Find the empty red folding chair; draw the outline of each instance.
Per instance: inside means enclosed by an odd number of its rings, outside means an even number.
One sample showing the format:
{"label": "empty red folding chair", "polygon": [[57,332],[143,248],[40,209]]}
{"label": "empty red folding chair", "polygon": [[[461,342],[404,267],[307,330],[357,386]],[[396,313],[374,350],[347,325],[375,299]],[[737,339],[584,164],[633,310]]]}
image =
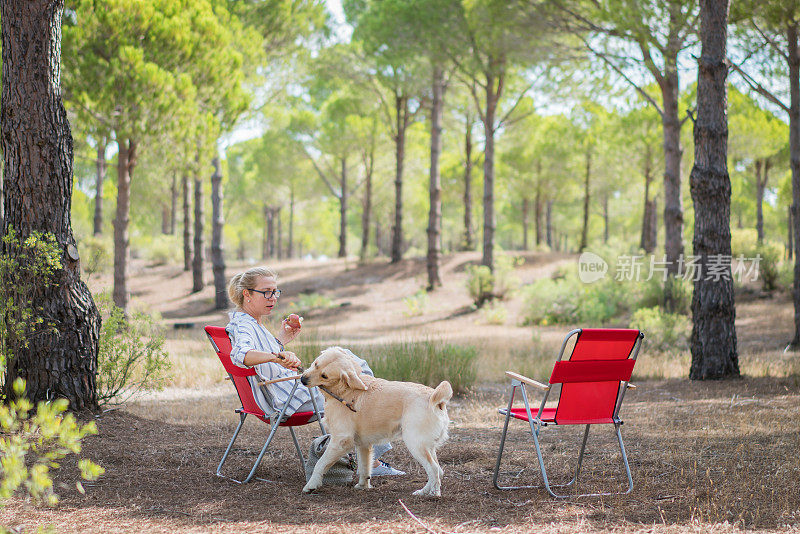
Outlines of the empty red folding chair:
{"label": "empty red folding chair", "polygon": [[[326,433],[321,421],[321,415],[312,396],[313,411],[299,412],[286,416],[285,412],[289,404],[288,400],[280,410],[276,410],[270,414],[266,414],[257,404],[247,377],[257,375],[256,371],[251,368],[242,368],[233,363],[230,356],[232,345],[225,328],[213,326],[206,326],[205,330],[213,347],[236,389],[242,406],[234,411],[240,415],[240,421],[221,460],[216,472],[218,476],[240,483],[246,483],[253,479],[255,472],[279,427],[288,427],[301,463],[301,470],[305,473],[304,464],[305,460],[293,427],[305,425],[317,421],[323,434]],[[243,480],[238,480],[222,474],[222,468],[229,455],[247,416],[252,415],[270,426],[268,437],[247,477]],[[294,395],[300,380],[296,379],[290,397]],[[265,385],[261,384],[267,399],[271,399]]]}
{"label": "empty red folding chair", "polygon": [[[553,496],[559,498],[571,496],[556,494],[551,488],[569,486],[576,482],[579,476],[590,427],[594,424],[612,424],[619,444],[628,483],[627,495],[633,489],[633,482],[620,430],[623,421],[619,417],[619,411],[626,389],[635,387],[629,382],[644,334],[637,330],[629,329],[575,329],[566,336],[555,364],[548,385],[544,384],[510,371],[506,373],[511,379],[511,389],[508,407],[499,411],[505,418],[493,479],[494,486],[499,489],[533,488],[541,486],[501,486],[498,482],[509,422],[512,417],[529,423],[545,488]],[[549,425],[586,425],[574,475],[571,481],[565,484],[553,485],[549,482],[539,439],[540,429]],[[531,386],[545,391],[544,397],[537,411],[531,410],[525,386]],[[545,407],[549,396],[555,384],[560,384],[561,388],[556,407]],[[577,337],[568,360],[562,360],[569,341],[573,336]],[[518,387],[521,391],[524,407],[513,407],[514,399]],[[610,495],[612,493],[589,493],[576,496]]]}

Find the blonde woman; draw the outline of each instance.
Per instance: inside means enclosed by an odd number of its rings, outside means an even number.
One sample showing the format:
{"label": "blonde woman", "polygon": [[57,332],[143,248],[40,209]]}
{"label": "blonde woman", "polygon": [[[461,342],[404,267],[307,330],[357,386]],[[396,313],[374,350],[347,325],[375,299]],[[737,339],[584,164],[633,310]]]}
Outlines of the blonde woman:
{"label": "blonde woman", "polygon": [[[285,350],[285,346],[294,340],[303,327],[295,314],[283,320],[277,333],[273,335],[262,323],[262,319],[273,312],[281,293],[277,286],[277,273],[265,267],[255,267],[235,275],[229,282],[228,293],[236,308],[229,313],[230,321],[226,328],[232,344],[231,359],[239,367],[253,367],[258,375],[248,378],[257,404],[267,413],[281,409],[288,402],[286,416],[301,411],[312,411],[312,393],[319,408],[324,405],[324,398],[317,389],[310,390],[300,383],[291,397],[294,381],[278,382],[267,386],[271,402],[257,382],[261,380],[271,380],[282,377],[296,375],[300,360],[293,352]],[[374,447],[376,462],[371,476],[406,474],[376,459],[392,447],[388,444]],[[351,353],[366,374],[374,376],[366,361]]]}

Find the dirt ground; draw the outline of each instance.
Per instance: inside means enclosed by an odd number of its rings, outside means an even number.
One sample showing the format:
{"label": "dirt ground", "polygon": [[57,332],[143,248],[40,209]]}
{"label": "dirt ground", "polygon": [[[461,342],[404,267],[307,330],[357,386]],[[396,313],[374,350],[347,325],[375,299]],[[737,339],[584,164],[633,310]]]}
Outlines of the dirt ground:
{"label": "dirt ground", "polygon": [[[84,454],[105,467],[106,475],[77,492],[75,460],[67,461],[55,478],[61,501],[56,508],[44,508],[16,499],[0,510],[0,523],[18,531],[30,531],[41,525],[53,525],[57,532],[532,532],[738,532],[743,530],[800,532],[800,375],[783,371],[796,368],[796,357],[780,351],[792,330],[792,308],[786,295],[767,298],[742,298],[737,307],[737,327],[744,379],[730,381],[697,383],[678,376],[662,380],[642,375],[623,405],[624,437],[636,487],[630,495],[554,500],[542,488],[503,492],[494,489],[491,480],[503,420],[495,411],[507,398],[501,375],[483,376],[473,391],[450,402],[451,438],[438,454],[445,472],[441,500],[411,496],[425,481],[424,473],[399,442],[385,458],[408,475],[375,479],[375,488],[366,493],[347,487],[325,487],[313,495],[301,495],[304,478],[287,432],[281,432],[263,461],[257,475],[267,480],[240,486],[213,474],[237,421],[237,400],[231,386],[219,378],[198,386],[189,377],[175,386],[97,416],[99,435],[85,439]],[[445,287],[432,295],[423,315],[408,317],[403,299],[424,285],[424,263],[410,259],[395,266],[377,264],[360,267],[340,261],[323,263],[279,262],[286,313],[296,295],[303,291],[328,294],[337,306],[326,311],[307,313],[304,325],[315,329],[317,338],[341,343],[439,337],[461,343],[499,341],[524,346],[532,342],[532,329],[515,324],[521,302],[508,302],[509,319],[505,325],[487,325],[468,310],[469,298],[463,288],[464,266],[479,260],[478,255],[462,254],[445,258]],[[214,361],[200,328],[203,324],[226,324],[225,315],[212,310],[212,288],[191,295],[189,278],[176,267],[147,268],[137,265],[132,282],[135,307],[159,312],[169,327],[168,348],[191,364]],[[619,489],[624,481],[613,431],[596,427],[590,435],[580,490]],[[502,473],[520,484],[541,482],[527,426],[513,421]],[[581,436],[576,427],[549,427],[543,431],[544,451],[552,480],[568,478]],[[244,474],[255,459],[268,427],[257,421],[248,421],[226,467],[236,477]],[[524,283],[548,274],[571,260],[567,256],[530,254],[518,274]],[[539,328],[534,339],[557,342],[569,328]],[[300,428],[300,441],[307,446],[319,427]],[[91,281],[96,289],[109,282],[101,278]]]}

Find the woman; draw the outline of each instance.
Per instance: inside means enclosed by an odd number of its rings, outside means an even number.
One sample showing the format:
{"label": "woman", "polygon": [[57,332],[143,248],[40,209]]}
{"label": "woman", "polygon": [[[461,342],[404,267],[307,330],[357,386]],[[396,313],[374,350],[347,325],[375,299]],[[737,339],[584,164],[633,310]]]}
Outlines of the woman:
{"label": "woman", "polygon": [[[312,394],[317,405],[322,410],[324,399],[317,389],[310,390],[300,383],[291,397],[294,381],[278,382],[267,386],[270,400],[256,382],[296,375],[301,362],[293,352],[284,350],[284,346],[294,340],[301,331],[300,321],[284,319],[277,334],[273,335],[261,323],[262,318],[271,314],[280,296],[280,291],[277,287],[277,274],[267,268],[255,267],[234,276],[230,281],[228,289],[230,298],[237,308],[229,313],[230,321],[226,328],[232,343],[231,360],[240,367],[254,367],[258,376],[248,377],[257,404],[267,413],[280,409],[289,401],[286,416],[301,411],[313,411]],[[388,444],[375,447],[374,454],[376,460],[372,476],[406,474],[376,459],[392,447]],[[353,355],[362,367],[363,372],[372,376],[372,372],[365,361]]]}

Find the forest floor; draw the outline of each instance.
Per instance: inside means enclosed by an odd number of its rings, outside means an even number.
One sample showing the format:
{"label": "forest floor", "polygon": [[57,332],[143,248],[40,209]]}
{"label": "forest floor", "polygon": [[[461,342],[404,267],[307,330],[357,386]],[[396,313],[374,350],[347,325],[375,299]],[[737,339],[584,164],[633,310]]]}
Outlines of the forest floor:
{"label": "forest floor", "polygon": [[[442,272],[445,286],[430,295],[417,316],[403,298],[416,294],[426,281],[424,260],[409,259],[393,266],[381,261],[363,266],[339,260],[323,262],[275,261],[283,294],[279,316],[294,310],[300,292],[330,296],[333,308],[305,311],[304,335],[321,344],[359,344],[438,339],[480,347],[479,381],[471,391],[450,401],[451,437],[438,453],[444,472],[441,500],[411,496],[425,482],[424,472],[399,441],[385,458],[408,475],[374,480],[375,488],[366,494],[347,487],[324,487],[312,496],[300,494],[304,480],[288,434],[280,432],[258,471],[265,480],[241,486],[213,474],[237,421],[236,398],[202,332],[203,324],[226,324],[226,314],[213,311],[213,287],[192,295],[190,276],[178,267],[133,264],[131,283],[133,308],[160,313],[165,326],[174,375],[169,387],[97,415],[99,434],[86,439],[83,454],[106,468],[104,476],[78,493],[76,460],[65,461],[54,477],[61,504],[47,509],[17,498],[0,510],[0,524],[22,533],[52,524],[56,532],[460,532],[724,532],[763,531],[800,532],[800,357],[781,351],[793,332],[793,308],[786,294],[763,295],[752,291],[737,295],[737,329],[742,379],[716,382],[688,381],[688,355],[641,355],[633,378],[638,387],[627,394],[623,408],[624,436],[635,484],[631,495],[555,500],[539,488],[504,493],[493,488],[491,480],[503,419],[496,412],[508,394],[502,372],[521,363],[519,354],[544,352],[548,367],[568,326],[520,327],[521,299],[513,298],[504,304],[509,315],[504,325],[489,324],[479,312],[473,312],[464,286],[466,265],[479,262],[478,254],[462,253],[445,257]],[[614,432],[602,427],[592,431],[583,468],[581,490],[604,490],[623,486]],[[521,483],[538,483],[540,476],[526,426],[512,423],[503,473]],[[552,480],[567,477],[579,442],[578,428],[549,426],[542,435]],[[265,426],[248,421],[226,466],[236,476],[245,473],[263,443]],[[575,262],[567,255],[529,253],[516,273],[525,284]],[[318,428],[300,428],[301,443],[307,444]],[[110,284],[106,276],[89,280],[94,291]],[[230,274],[245,265],[233,265]]]}

